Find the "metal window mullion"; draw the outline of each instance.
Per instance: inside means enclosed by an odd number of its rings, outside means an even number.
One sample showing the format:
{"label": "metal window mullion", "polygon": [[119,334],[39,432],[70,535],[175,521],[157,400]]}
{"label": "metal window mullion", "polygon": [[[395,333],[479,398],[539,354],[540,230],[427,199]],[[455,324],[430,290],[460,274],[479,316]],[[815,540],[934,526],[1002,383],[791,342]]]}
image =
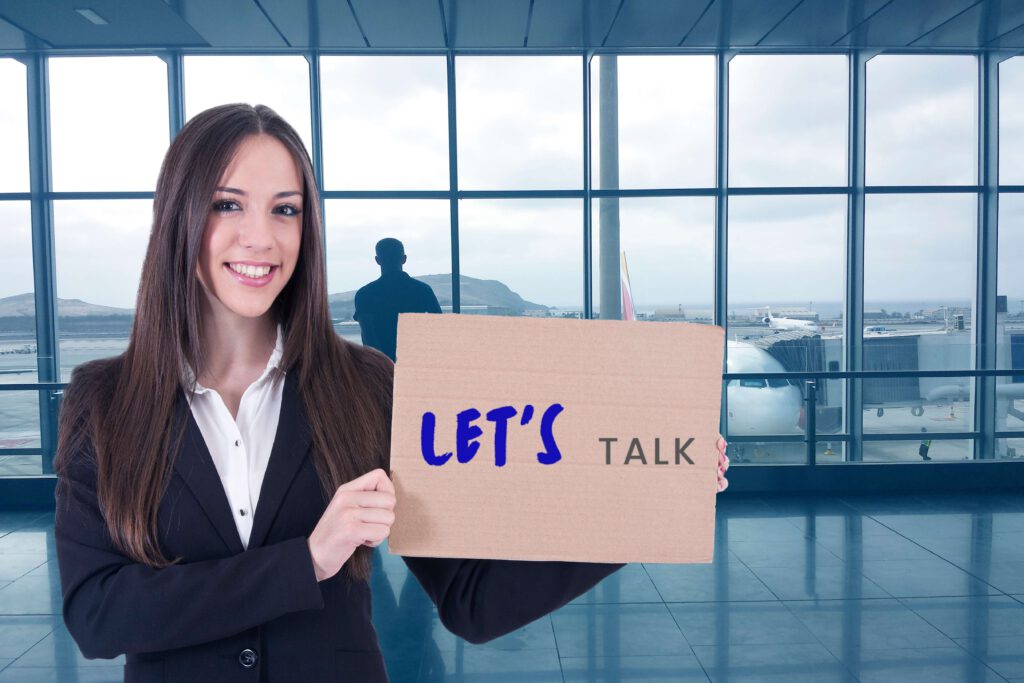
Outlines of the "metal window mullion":
{"label": "metal window mullion", "polygon": [[[855,50],[849,57],[848,102],[848,180],[850,187],[848,198],[846,247],[846,299],[844,315],[845,361],[846,370],[857,371],[863,370],[864,252],[865,222],[866,147],[866,65],[871,56]],[[846,381],[846,430],[849,435],[847,461],[863,461],[863,415],[862,411],[863,381],[858,379]]]}
{"label": "metal window mullion", "polygon": [[[729,96],[729,62],[732,57],[732,53],[722,51],[716,54],[716,171],[715,194],[716,206],[714,244],[714,302],[714,324],[723,327],[728,335],[727,316],[728,303],[727,298],[727,266],[728,260],[727,247],[728,213],[728,118]],[[720,432],[728,437],[728,418],[727,391],[723,382],[720,405]],[[727,371],[728,348],[727,343],[723,360],[723,372]]]}
{"label": "metal window mullion", "polygon": [[[998,224],[998,83],[999,56],[986,52],[978,56],[979,71],[978,88],[978,181],[981,188],[978,198],[976,273],[976,285],[973,327],[975,331],[974,369],[990,369],[996,367],[996,320]],[[981,376],[974,380],[974,429],[980,434],[973,445],[975,460],[995,458],[995,378]]]}
{"label": "metal window mullion", "polygon": [[448,50],[446,57],[447,80],[448,120],[450,228],[451,242],[451,269],[452,313],[461,313],[460,280],[458,180],[457,163],[457,128],[455,56],[454,51]]}
{"label": "metal window mullion", "polygon": [[584,296],[583,319],[593,318],[593,296],[592,287],[593,283],[592,256],[592,188],[591,165],[591,64],[592,56],[588,53],[583,56],[582,72],[583,82],[583,209],[583,288]]}
{"label": "metal window mullion", "polygon": [[162,57],[167,66],[168,110],[169,134],[170,140],[173,140],[184,125],[185,119],[183,84],[183,57],[180,51],[173,51]]}
{"label": "metal window mullion", "polygon": [[[48,64],[46,56],[36,53],[26,59],[27,71],[27,90],[31,207],[31,223],[37,356],[37,378],[39,382],[59,382],[59,353],[55,272],[53,218],[53,202],[48,196],[52,185],[50,138]],[[52,473],[57,440],[58,395],[50,391],[39,391],[39,399],[42,472]]]}
{"label": "metal window mullion", "polygon": [[326,216],[324,192],[325,186],[325,181],[323,173],[321,88],[320,56],[316,51],[304,53],[309,67],[309,73],[311,140],[311,161],[319,192],[321,218],[321,237],[323,250],[326,256]]}

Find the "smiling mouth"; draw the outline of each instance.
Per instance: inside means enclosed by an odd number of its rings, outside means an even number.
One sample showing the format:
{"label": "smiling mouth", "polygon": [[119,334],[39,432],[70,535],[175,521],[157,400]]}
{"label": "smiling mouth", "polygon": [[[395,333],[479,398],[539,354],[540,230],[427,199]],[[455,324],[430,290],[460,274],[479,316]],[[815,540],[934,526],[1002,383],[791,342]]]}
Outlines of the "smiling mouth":
{"label": "smiling mouth", "polygon": [[267,284],[273,279],[280,266],[265,264],[257,265],[229,262],[225,262],[224,267],[235,280],[245,285],[260,287]]}

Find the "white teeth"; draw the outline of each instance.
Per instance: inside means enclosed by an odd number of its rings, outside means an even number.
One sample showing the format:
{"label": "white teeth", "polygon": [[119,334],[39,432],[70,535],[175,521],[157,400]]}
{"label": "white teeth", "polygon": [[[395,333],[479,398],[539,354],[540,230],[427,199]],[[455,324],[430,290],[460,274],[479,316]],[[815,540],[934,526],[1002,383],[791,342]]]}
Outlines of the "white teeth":
{"label": "white teeth", "polygon": [[237,273],[253,278],[258,278],[266,276],[271,270],[271,266],[257,266],[229,263],[230,268]]}

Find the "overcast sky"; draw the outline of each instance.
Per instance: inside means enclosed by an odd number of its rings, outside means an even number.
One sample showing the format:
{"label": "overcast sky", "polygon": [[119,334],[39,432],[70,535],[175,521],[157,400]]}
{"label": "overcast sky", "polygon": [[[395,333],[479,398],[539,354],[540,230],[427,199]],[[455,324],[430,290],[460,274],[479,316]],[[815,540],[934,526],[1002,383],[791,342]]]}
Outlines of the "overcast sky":
{"label": "overcast sky", "polygon": [[[443,57],[324,57],[321,66],[325,182],[329,190],[446,190],[449,182],[445,62]],[[462,189],[582,189],[582,90],[580,57],[460,57],[457,62],[459,177]],[[847,180],[847,61],[842,56],[748,56],[734,58],[730,74],[730,183],[734,186],[842,186]],[[54,190],[63,191],[152,191],[168,138],[166,66],[156,57],[51,58],[49,62]],[[976,61],[964,56],[881,56],[868,64],[868,184],[972,184],[976,182]],[[714,58],[705,56],[632,56],[619,58],[619,179],[622,188],[711,187],[715,176]],[[730,204],[729,301],[744,304],[835,301],[843,299],[846,202],[841,196],[734,197]],[[969,195],[870,196],[867,203],[865,297],[875,301],[969,299],[973,293],[976,199]],[[501,280],[529,301],[552,306],[582,306],[582,202],[559,200],[465,200],[460,205],[460,256],[463,275]],[[713,291],[714,200],[704,197],[621,200],[621,235],[638,309],[683,305],[711,308]],[[57,201],[54,212],[59,297],[132,308],[150,223],[150,201]],[[406,242],[410,274],[450,273],[449,207],[446,200],[332,200],[327,203],[328,278],[331,292],[353,289],[378,275],[371,248],[378,238],[392,235]],[[185,58],[186,116],[224,101],[270,104],[310,142],[308,70],[302,56]],[[1002,64],[1001,171],[1004,184],[1024,182],[1024,57]],[[28,202],[0,202],[1,297],[32,290]],[[4,96],[0,108],[0,192],[28,190],[25,100]],[[1024,203],[1011,196],[1001,206],[999,294],[1021,297],[1024,280],[1010,268],[1024,257]],[[600,186],[600,66],[595,59],[593,88],[594,186]],[[0,88],[6,93],[25,92],[25,68],[13,60],[0,58]],[[594,202],[595,262],[599,252],[599,204]]]}

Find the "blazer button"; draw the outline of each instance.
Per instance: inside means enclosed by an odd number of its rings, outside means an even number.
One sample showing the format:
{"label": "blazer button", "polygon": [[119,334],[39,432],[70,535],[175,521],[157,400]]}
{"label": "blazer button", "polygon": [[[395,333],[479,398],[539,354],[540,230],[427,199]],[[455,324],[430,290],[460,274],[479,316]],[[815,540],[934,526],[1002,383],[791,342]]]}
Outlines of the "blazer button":
{"label": "blazer button", "polygon": [[247,648],[239,654],[239,661],[242,666],[248,669],[254,667],[258,659],[257,655],[255,651]]}

